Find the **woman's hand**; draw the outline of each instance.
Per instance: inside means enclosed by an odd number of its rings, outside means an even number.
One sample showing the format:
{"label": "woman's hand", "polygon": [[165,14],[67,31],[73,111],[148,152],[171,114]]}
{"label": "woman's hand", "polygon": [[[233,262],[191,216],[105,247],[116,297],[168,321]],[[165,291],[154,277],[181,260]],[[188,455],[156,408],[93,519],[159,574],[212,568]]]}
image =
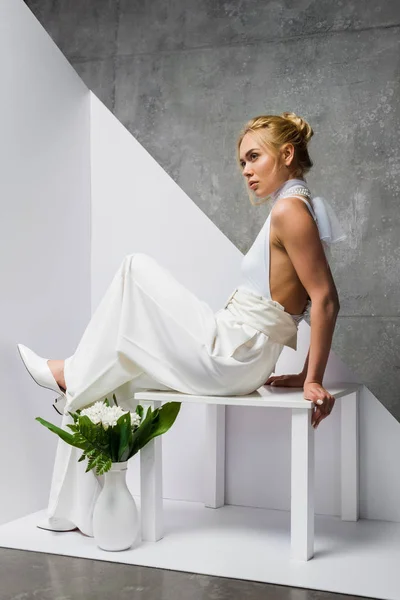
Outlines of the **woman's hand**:
{"label": "woman's hand", "polygon": [[280,387],[304,387],[304,399],[308,400],[315,403],[316,407],[312,415],[312,426],[316,429],[321,421],[328,416],[331,412],[335,403],[335,398],[317,382],[305,382],[306,376],[302,373],[298,374],[294,374],[274,376],[268,378],[264,385],[270,385]]}
{"label": "woman's hand", "polygon": [[305,380],[305,376],[302,372],[298,374],[280,375],[272,376],[268,378],[264,385],[270,385],[280,387],[298,387],[302,388],[304,384]]}
{"label": "woman's hand", "polygon": [[328,416],[331,412],[335,403],[335,398],[320,384],[316,382],[304,382],[304,399],[312,401],[317,405],[312,415],[312,426],[316,429],[321,421]]}

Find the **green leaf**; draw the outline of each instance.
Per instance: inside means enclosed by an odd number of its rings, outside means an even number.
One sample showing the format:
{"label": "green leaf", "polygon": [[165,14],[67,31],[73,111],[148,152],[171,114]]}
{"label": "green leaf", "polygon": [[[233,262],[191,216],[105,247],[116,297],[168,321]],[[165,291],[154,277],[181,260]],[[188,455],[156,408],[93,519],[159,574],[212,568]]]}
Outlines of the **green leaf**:
{"label": "green leaf", "polygon": [[72,431],[77,432],[79,431],[79,429],[78,425],[74,424],[66,424],[66,427],[70,428]]}
{"label": "green leaf", "polygon": [[109,427],[107,431],[108,435],[110,450],[110,455],[113,462],[117,462],[118,458],[120,439],[120,426],[118,420],[117,423],[114,427]]}
{"label": "green leaf", "polygon": [[107,430],[108,439],[109,447],[109,454],[113,462],[117,462],[118,451],[119,447],[118,428],[114,427],[109,427]]}
{"label": "green leaf", "polygon": [[55,433],[62,439],[67,443],[75,447],[79,448],[84,449],[85,445],[80,442],[76,436],[71,434],[63,429],[56,426],[50,423],[39,417],[35,419],[40,423],[45,426],[51,431]]}
{"label": "green leaf", "polygon": [[108,449],[108,437],[106,432],[101,424],[94,424],[87,415],[79,417],[79,428],[81,436],[88,442],[88,447],[97,449],[100,451],[104,451]]}
{"label": "green leaf", "polygon": [[118,455],[117,462],[123,462],[128,459],[133,439],[133,436],[130,411],[126,413],[119,418],[117,422],[120,431]]}
{"label": "green leaf", "polygon": [[175,421],[180,410],[181,404],[180,402],[170,402],[161,406],[161,408],[152,411],[150,406],[147,412],[146,417],[139,427],[133,433],[133,440],[132,449],[129,458],[135,454],[151,440],[156,437],[168,431]]}
{"label": "green leaf", "polygon": [[109,470],[112,466],[112,462],[110,458],[101,454],[92,459],[89,459],[87,468],[85,472],[87,472],[94,468],[96,469],[96,474],[101,475]]}
{"label": "green leaf", "polygon": [[111,451],[110,452],[113,462],[123,462],[128,458],[132,441],[132,432],[131,417],[129,411],[125,414],[120,416],[115,426],[109,429],[109,439]]}

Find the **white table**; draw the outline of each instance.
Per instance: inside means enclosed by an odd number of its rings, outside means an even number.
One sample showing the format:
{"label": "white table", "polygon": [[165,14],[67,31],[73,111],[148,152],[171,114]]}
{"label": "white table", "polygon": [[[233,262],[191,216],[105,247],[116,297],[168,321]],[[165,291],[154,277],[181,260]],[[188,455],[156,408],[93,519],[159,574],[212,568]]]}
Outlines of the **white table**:
{"label": "white table", "polygon": [[[150,403],[156,408],[167,402],[201,403],[207,405],[205,458],[207,478],[205,493],[205,506],[215,508],[223,506],[225,502],[225,406],[257,406],[266,408],[284,408],[292,410],[291,449],[291,558],[306,561],[314,556],[314,430],[310,422],[315,405],[303,397],[303,389],[265,386],[247,396],[199,396],[163,391],[146,391],[134,394],[135,401]],[[358,404],[360,385],[351,383],[337,383],[325,387],[336,399],[334,411],[340,406],[341,416],[341,519],[347,521],[357,521],[359,517],[359,467]],[[162,436],[157,436],[140,451],[142,540],[156,541],[163,538],[162,460]]]}

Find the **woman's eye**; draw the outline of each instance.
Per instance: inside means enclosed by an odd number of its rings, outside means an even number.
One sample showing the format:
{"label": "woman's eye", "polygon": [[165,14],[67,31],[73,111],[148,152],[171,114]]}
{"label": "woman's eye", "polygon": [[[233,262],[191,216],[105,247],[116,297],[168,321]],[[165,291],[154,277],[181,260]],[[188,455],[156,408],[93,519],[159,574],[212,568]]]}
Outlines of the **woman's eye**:
{"label": "woman's eye", "polygon": [[[256,157],[259,155],[256,153],[252,153],[250,156],[251,158]],[[241,162],[241,167],[244,168],[245,164],[244,162]]]}

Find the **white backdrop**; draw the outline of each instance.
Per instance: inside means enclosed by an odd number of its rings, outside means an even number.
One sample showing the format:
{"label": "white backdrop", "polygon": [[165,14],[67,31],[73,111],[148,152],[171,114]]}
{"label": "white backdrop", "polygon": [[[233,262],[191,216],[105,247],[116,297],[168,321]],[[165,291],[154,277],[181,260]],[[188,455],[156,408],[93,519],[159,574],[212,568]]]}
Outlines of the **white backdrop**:
{"label": "white backdrop", "polygon": [[0,270],[2,278],[0,300],[1,330],[0,355],[1,402],[0,439],[1,473],[0,524],[42,508],[47,504],[54,457],[58,438],[34,419],[38,416],[60,424],[61,418],[50,405],[56,394],[35,384],[20,359],[16,344],[23,343],[46,358],[61,358],[72,353],[90,313],[90,96],[87,88],[22,0],[0,0],[0,66],[2,89],[0,96],[0,162],[1,166],[0,189],[1,208],[0,231]]}
{"label": "white backdrop", "polygon": [[[50,406],[55,394],[36,385],[23,368],[15,344],[21,342],[48,358],[63,358],[73,353],[85,326],[125,254],[138,251],[149,253],[216,311],[238,283],[241,254],[94,95],[90,93],[22,0],[2,0],[0,7],[0,61],[5,93],[0,96],[1,131],[0,156],[4,168],[0,182],[2,208],[0,265],[3,281],[1,300],[2,329],[0,370],[3,396],[0,445],[3,484],[0,499],[0,524],[46,507],[57,438],[34,420],[37,415],[58,424],[61,419]],[[227,502],[285,510],[289,509],[290,412],[228,407],[227,412]],[[360,493],[361,517],[400,521],[400,476],[394,459],[400,451],[399,424],[367,389],[363,391],[360,406]],[[164,491],[167,498],[202,500],[203,406],[183,406],[177,422],[164,437]],[[316,431],[316,513],[338,515],[339,485],[339,411],[334,412]],[[285,349],[276,372],[300,369],[307,353],[309,329],[304,322],[300,329],[299,352]],[[338,358],[331,354],[325,380],[350,380],[352,376]],[[138,491],[137,458],[132,461],[129,474],[132,491]]]}

